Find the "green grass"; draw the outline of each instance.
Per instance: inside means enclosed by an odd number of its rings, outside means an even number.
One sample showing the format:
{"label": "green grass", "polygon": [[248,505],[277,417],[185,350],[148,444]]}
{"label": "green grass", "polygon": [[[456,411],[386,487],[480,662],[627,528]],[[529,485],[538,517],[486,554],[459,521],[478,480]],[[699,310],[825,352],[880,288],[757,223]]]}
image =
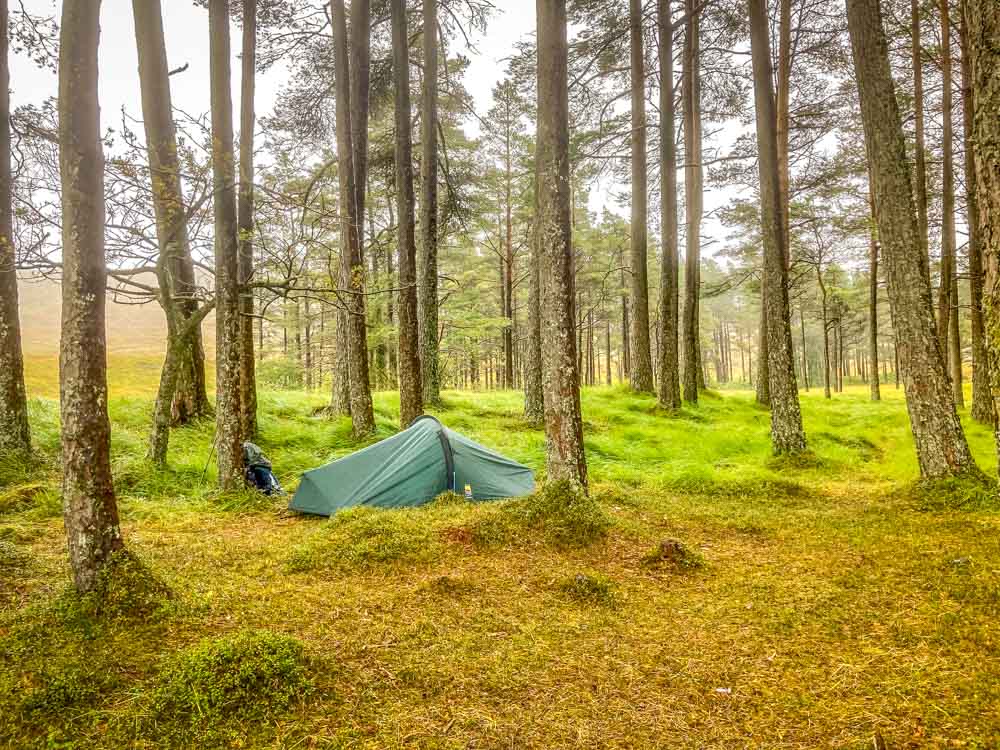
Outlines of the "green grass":
{"label": "green grass", "polygon": [[[214,491],[210,422],[174,432],[168,471],[155,471],[143,460],[156,367],[122,360],[112,378],[115,472],[126,541],[136,556],[101,603],[70,594],[58,490],[58,417],[50,372],[29,369],[36,451],[30,462],[0,457],[0,746],[33,748],[210,747],[454,748],[481,747],[864,748],[878,731],[892,747],[1000,747],[1000,516],[992,488],[915,484],[916,463],[902,396],[890,387],[876,405],[859,386],[826,402],[820,393],[803,394],[803,413],[814,456],[793,466],[770,458],[767,416],[746,392],[729,390],[670,416],[623,388],[589,389],[583,397],[591,499],[562,495],[558,488],[506,503],[472,504],[452,495],[412,511],[353,511],[329,520],[290,516],[283,501]],[[316,416],[325,394],[261,393],[261,442],[285,487],[293,490],[300,471],[357,449],[348,422]],[[447,393],[439,417],[450,426],[541,471],[545,435],[524,425],[517,393]],[[996,470],[992,437],[984,427],[966,423],[970,440],[985,472]],[[396,430],[397,397],[376,395],[379,438]]]}

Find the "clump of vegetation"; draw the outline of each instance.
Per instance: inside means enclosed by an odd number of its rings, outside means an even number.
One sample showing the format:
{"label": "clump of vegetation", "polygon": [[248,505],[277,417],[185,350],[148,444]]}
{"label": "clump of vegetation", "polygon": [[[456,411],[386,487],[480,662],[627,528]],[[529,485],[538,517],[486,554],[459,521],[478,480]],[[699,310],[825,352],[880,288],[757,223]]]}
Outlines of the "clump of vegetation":
{"label": "clump of vegetation", "polygon": [[433,508],[450,507],[467,505],[469,503],[464,496],[454,491],[449,490],[439,495],[430,503],[423,507]]}
{"label": "clump of vegetation", "polygon": [[21,711],[27,718],[35,718],[40,715],[53,715],[70,708],[77,708],[92,704],[101,693],[110,683],[106,672],[100,673],[93,669],[87,669],[76,663],[61,669],[49,667],[38,676],[38,686],[26,694],[21,705]]}
{"label": "clump of vegetation", "polygon": [[14,485],[0,492],[0,515],[23,511],[33,506],[35,499],[47,489],[45,484],[33,482],[25,484]]}
{"label": "clump of vegetation", "polygon": [[306,695],[311,689],[312,683],[302,644],[294,638],[264,630],[245,630],[222,638],[205,640],[171,657],[159,676],[153,699],[154,713],[163,719],[189,725],[212,724],[225,720],[265,720],[288,708],[296,698]]}
{"label": "clump of vegetation", "polygon": [[476,522],[472,529],[473,541],[481,546],[502,546],[535,535],[541,536],[545,541],[559,547],[585,547],[607,537],[612,521],[598,501],[567,481],[549,482],[533,495],[509,502]]}
{"label": "clump of vegetation", "polygon": [[778,472],[789,471],[801,471],[820,468],[824,465],[823,459],[811,450],[806,450],[798,452],[771,457],[767,463],[768,468]]}
{"label": "clump of vegetation", "polygon": [[578,573],[560,582],[559,586],[560,590],[574,600],[599,606],[613,608],[618,604],[618,598],[613,583],[603,576],[582,573]]}
{"label": "clump of vegetation", "polygon": [[99,573],[97,583],[93,590],[83,595],[78,594],[74,589],[64,594],[57,606],[65,620],[82,620],[112,622],[116,621],[149,622],[163,617],[174,604],[174,597],[168,586],[146,566],[144,562],[132,552],[122,551],[115,554]]}
{"label": "clump of vegetation", "polygon": [[338,512],[314,538],[294,551],[287,564],[292,573],[328,568],[349,567],[365,567],[396,562],[417,562],[432,559],[439,549],[435,536],[419,514],[406,510],[383,510],[366,507],[360,507]]}
{"label": "clump of vegetation", "polygon": [[680,572],[691,572],[705,567],[705,559],[700,553],[692,549],[682,542],[674,539],[668,539],[662,541],[652,550],[643,557],[643,564],[649,567],[668,567]]}
{"label": "clump of vegetation", "polygon": [[957,477],[917,481],[902,490],[902,495],[921,511],[947,511],[951,510],[972,511],[1000,511],[1000,489],[996,481],[977,472]]}

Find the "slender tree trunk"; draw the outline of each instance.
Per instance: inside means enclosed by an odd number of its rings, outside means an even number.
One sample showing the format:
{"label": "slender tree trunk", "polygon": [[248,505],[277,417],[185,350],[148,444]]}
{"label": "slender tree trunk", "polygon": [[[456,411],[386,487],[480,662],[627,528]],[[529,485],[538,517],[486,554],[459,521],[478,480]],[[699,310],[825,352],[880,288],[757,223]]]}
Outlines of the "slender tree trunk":
{"label": "slender tree trunk", "polygon": [[951,0],[940,0],[942,47],[941,53],[942,77],[942,110],[943,124],[942,147],[943,158],[942,173],[943,177],[942,194],[942,238],[941,281],[939,293],[938,334],[949,367],[954,399],[957,406],[964,405],[959,319],[956,250],[953,117],[951,34],[950,7]]}
{"label": "slender tree trunk", "polygon": [[777,455],[795,454],[807,450],[796,384],[789,307],[787,265],[787,238],[780,186],[777,133],[775,126],[776,119],[766,0],[749,0],[751,42],[754,76],[761,197],[762,234],[764,245],[765,287],[767,291],[767,330],[771,410],[771,434],[773,451]]}
{"label": "slender tree trunk", "polygon": [[801,364],[803,376],[803,383],[807,393],[810,389],[809,373],[808,362],[808,353],[806,335],[806,330],[804,312],[800,303],[799,313],[800,317],[801,347]]}
{"label": "slender tree trunk", "polygon": [[216,392],[216,434],[219,482],[222,489],[233,489],[243,484],[241,397],[240,393],[241,353],[241,334],[240,285],[238,261],[238,228],[236,204],[236,180],[232,115],[229,18],[229,0],[209,0],[210,58],[215,234],[217,359]]}
{"label": "slender tree trunk", "polygon": [[758,337],[759,347],[756,388],[756,400],[759,405],[770,408],[771,404],[767,328],[768,330],[767,315],[767,298],[766,285],[764,281],[764,275],[762,272],[761,291],[761,307]]}
{"label": "slender tree trunk", "polygon": [[658,0],[658,13],[660,80],[660,118],[661,200],[663,245],[660,290],[660,320],[659,403],[664,409],[675,410],[681,407],[680,377],[678,344],[679,338],[679,288],[677,172],[677,158],[674,103],[673,40],[670,0]]}
{"label": "slender tree trunk", "polygon": [[631,185],[632,194],[630,245],[630,286],[632,305],[632,329],[631,334],[632,358],[631,387],[636,392],[652,392],[654,388],[650,341],[647,248],[648,243],[647,166],[647,140],[645,104],[645,58],[643,46],[642,0],[630,0],[631,80]]}
{"label": "slender tree trunk", "polygon": [[606,378],[606,385],[610,387],[613,383],[612,372],[612,360],[611,337],[611,325],[610,320],[606,320],[605,337],[605,350],[606,356],[605,360]]}
{"label": "slender tree trunk", "polygon": [[926,154],[923,71],[923,57],[921,35],[921,15],[920,0],[911,0],[911,60],[913,71],[914,96],[915,140],[915,193],[921,254],[923,259],[923,267],[930,285],[928,205]]}
{"label": "slender tree trunk", "polygon": [[921,473],[925,477],[941,477],[978,471],[971,454],[950,393],[946,365],[936,340],[930,288],[922,255],[909,166],[906,160],[905,140],[889,64],[887,44],[878,0],[847,0],[847,13],[868,158],[871,170],[877,221],[889,288],[889,297],[905,384],[908,407]]}
{"label": "slender tree trunk", "polygon": [[[985,275],[983,294],[984,320],[984,336],[987,345],[989,370],[993,394],[1000,392],[1000,126],[996,114],[1000,108],[1000,6],[991,0],[962,0],[970,53],[970,76],[974,102],[973,139],[979,232]],[[1000,454],[1000,425],[995,424],[998,452]]]}
{"label": "slender tree trunk", "polygon": [[683,396],[686,401],[697,403],[701,374],[701,358],[699,334],[700,262],[700,234],[703,206],[703,184],[700,109],[700,34],[699,11],[695,0],[685,0],[686,19],[682,91],[685,137],[685,181],[687,237],[687,248],[685,264],[685,298],[683,328],[684,365],[683,382]]}
{"label": "slender tree trunk", "polygon": [[395,84],[395,148],[399,259],[399,323],[398,356],[401,415],[401,425],[405,430],[423,411],[418,329],[416,275],[415,216],[414,178],[412,157],[411,112],[409,81],[409,51],[405,0],[392,0],[391,5]]}
{"label": "slender tree trunk", "polygon": [[828,308],[828,294],[822,276],[821,264],[817,263],[817,278],[821,293],[821,307],[823,338],[824,395],[826,399],[831,399],[831,364],[829,332],[830,330],[830,324]]}
{"label": "slender tree trunk", "polygon": [[513,285],[514,263],[512,197],[512,171],[513,173],[511,134],[508,127],[505,142],[505,184],[504,251],[503,264],[504,272],[503,301],[504,313],[508,323],[503,332],[505,379],[508,388],[514,388],[513,329]]}
{"label": "slender tree trunk", "polygon": [[63,202],[63,267],[60,360],[60,386],[63,512],[69,553],[76,589],[87,592],[97,584],[100,570],[123,545],[111,471],[111,435],[107,404],[106,339],[105,327],[106,273],[104,250],[104,165],[98,95],[99,0],[77,0],[63,3],[59,55],[59,123],[60,167]]}
{"label": "slender tree trunk", "polygon": [[240,392],[241,430],[247,438],[254,438],[258,433],[256,379],[253,330],[254,298],[250,285],[254,275],[254,157],[256,48],[257,44],[257,0],[243,0],[242,68],[241,83],[239,188],[238,202],[240,305],[240,331],[241,347]]}
{"label": "slender tree trunk", "polygon": [[573,261],[571,222],[569,148],[568,59],[566,0],[536,0],[537,18],[537,79],[538,119],[536,177],[538,207],[536,239],[539,257],[544,404],[547,442],[547,471],[549,480],[567,480],[583,488],[587,487],[587,470],[584,448],[578,371],[576,361]]}
{"label": "slender tree trunk", "polygon": [[872,225],[870,231],[869,266],[869,354],[871,370],[870,387],[870,397],[872,401],[880,401],[881,397],[878,364],[879,357],[878,342],[878,284],[879,262],[879,246],[877,230],[875,223],[874,201],[870,196],[870,206],[872,214]]}
{"label": "slender tree trunk", "polygon": [[983,316],[983,266],[981,233],[976,184],[974,115],[975,109],[968,24],[968,16],[963,12],[961,26],[962,56],[963,127],[965,150],[965,175],[967,212],[970,303],[971,341],[973,368],[971,417],[982,424],[993,425],[996,418],[995,407],[990,385],[989,363]]}
{"label": "slender tree trunk", "polygon": [[0,0],[0,453],[29,455],[31,449],[19,314],[15,247],[13,241],[13,227],[9,71],[8,1]]}
{"label": "slender tree trunk", "polygon": [[[529,273],[528,334],[525,370],[525,406],[524,415],[527,422],[532,425],[542,425],[544,418],[544,402],[543,393],[541,333],[540,325],[539,250],[537,246],[537,229],[532,226],[532,237]],[[536,216],[537,214],[537,196],[536,198]]]}
{"label": "slender tree trunk", "polygon": [[424,72],[421,121],[422,158],[421,165],[420,240],[417,270],[418,276],[418,299],[423,398],[426,405],[436,405],[440,403],[438,319],[438,162],[438,53],[437,0],[426,0],[423,4],[423,44]]}

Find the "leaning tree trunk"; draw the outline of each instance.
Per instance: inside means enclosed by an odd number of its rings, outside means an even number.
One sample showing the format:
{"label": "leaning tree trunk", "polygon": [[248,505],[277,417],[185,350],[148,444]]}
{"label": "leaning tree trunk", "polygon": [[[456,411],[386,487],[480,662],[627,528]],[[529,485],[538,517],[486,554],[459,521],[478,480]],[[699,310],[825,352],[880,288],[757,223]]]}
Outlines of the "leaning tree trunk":
{"label": "leaning tree trunk", "polygon": [[631,183],[632,193],[630,255],[631,274],[630,285],[632,304],[632,358],[631,387],[636,392],[654,392],[651,352],[649,316],[649,297],[647,247],[648,241],[647,171],[644,55],[641,0],[630,0],[631,76]]}
{"label": "leaning tree trunk", "polygon": [[542,356],[548,479],[567,480],[583,488],[587,487],[587,470],[584,450],[578,366],[576,353],[569,155],[568,55],[566,0],[537,0],[537,76],[538,122],[536,165],[536,186],[538,206],[536,238],[540,274]]}
{"label": "leaning tree trunk", "polygon": [[111,430],[107,407],[106,322],[106,270],[104,252],[104,165],[98,95],[99,0],[77,0],[63,3],[59,60],[59,132],[63,230],[63,262],[60,382],[63,511],[69,552],[76,588],[82,592],[95,588],[102,567],[124,546],[111,474]]}
{"label": "leaning tree trunk", "polygon": [[685,0],[686,22],[682,90],[685,137],[685,200],[687,226],[685,272],[685,301],[683,317],[683,353],[684,357],[683,396],[686,401],[697,403],[701,374],[701,356],[699,335],[700,259],[700,233],[703,205],[703,188],[700,109],[700,35],[699,12],[695,0]]}
{"label": "leaning tree trunk", "polygon": [[254,176],[255,78],[257,34],[257,0],[243,0],[243,23],[242,50],[238,218],[239,240],[238,258],[240,289],[240,336],[241,346],[240,395],[241,429],[246,438],[253,438],[258,432],[256,379],[253,324],[254,300],[251,284],[254,274]]}
{"label": "leaning tree trunk", "polygon": [[789,306],[787,265],[787,229],[784,224],[785,213],[782,204],[775,105],[766,0],[749,0],[749,8],[754,79],[760,181],[762,230],[767,313],[768,369],[771,401],[771,438],[774,455],[787,455],[806,451],[806,440],[802,422],[795,373]]}
{"label": "leaning tree trunk", "polygon": [[910,419],[922,477],[934,478],[978,472],[971,454],[951,395],[944,356],[936,337],[931,291],[922,255],[904,134],[889,63],[887,43],[878,0],[847,0],[847,13],[867,151],[871,172],[878,230],[883,252],[894,329],[896,333]]}
{"label": "leaning tree trunk", "polygon": [[8,0],[0,0],[0,453],[7,454],[15,453],[27,455],[31,449],[19,318],[15,247],[13,241],[12,187],[8,36]]}
{"label": "leaning tree trunk", "polygon": [[332,0],[335,50],[334,68],[335,72],[337,135],[338,142],[341,222],[341,274],[346,287],[346,305],[347,349],[350,361],[350,411],[354,436],[360,438],[371,434],[375,430],[374,414],[370,387],[364,291],[365,287],[365,267],[361,256],[360,233],[357,210],[358,206],[357,173],[354,163],[354,151],[352,137],[352,106],[350,80],[350,57],[344,0]]}
{"label": "leaning tree trunk", "polygon": [[236,181],[233,136],[228,0],[209,0],[211,104],[212,120],[212,152],[215,230],[217,374],[216,379],[216,437],[219,483],[223,489],[233,489],[242,485],[242,428],[240,386],[241,366],[240,285],[238,259],[238,228],[236,210]]}
{"label": "leaning tree trunk", "polygon": [[436,405],[440,403],[439,349],[438,332],[438,162],[438,90],[438,57],[437,0],[426,0],[423,4],[423,43],[424,73],[422,95],[421,132],[422,144],[420,226],[421,237],[418,259],[418,299],[422,384],[425,404]]}
{"label": "leaning tree trunk", "polygon": [[963,128],[965,148],[965,173],[967,213],[970,303],[971,341],[973,363],[971,416],[975,421],[992,426],[996,418],[996,410],[990,384],[989,362],[983,315],[983,266],[979,203],[976,186],[974,114],[975,110],[968,23],[968,16],[963,12],[961,29],[962,55]]}
{"label": "leaning tree trunk", "polygon": [[391,6],[395,85],[395,130],[396,194],[398,218],[399,280],[399,306],[398,366],[401,413],[401,425],[405,430],[423,411],[420,359],[419,355],[417,313],[414,180],[412,154],[409,54],[406,7],[406,0],[392,0]]}
{"label": "leaning tree trunk", "polygon": [[962,385],[962,371],[957,284],[953,129],[951,32],[950,11],[950,0],[940,0],[942,47],[941,52],[942,82],[942,116],[943,120],[942,143],[942,228],[941,251],[941,277],[939,293],[938,335],[949,366],[950,375],[955,402],[959,407],[964,404]]}
{"label": "leaning tree trunk", "polygon": [[663,244],[660,292],[660,318],[659,403],[664,409],[675,410],[681,407],[681,399],[678,344],[679,338],[679,292],[677,166],[674,102],[673,47],[673,29],[671,19],[670,0],[658,0],[658,11],[660,82],[660,128],[662,240]]}
{"label": "leaning tree trunk", "polygon": [[[978,200],[980,240],[982,249],[985,275],[983,294],[985,336],[989,357],[989,367],[993,394],[1000,392],[1000,122],[996,115],[1000,108],[1000,7],[992,0],[964,0],[963,9],[967,26],[971,65],[971,81],[975,111],[972,142],[975,154],[976,192]],[[1000,429],[996,429],[997,445],[1000,454]]]}

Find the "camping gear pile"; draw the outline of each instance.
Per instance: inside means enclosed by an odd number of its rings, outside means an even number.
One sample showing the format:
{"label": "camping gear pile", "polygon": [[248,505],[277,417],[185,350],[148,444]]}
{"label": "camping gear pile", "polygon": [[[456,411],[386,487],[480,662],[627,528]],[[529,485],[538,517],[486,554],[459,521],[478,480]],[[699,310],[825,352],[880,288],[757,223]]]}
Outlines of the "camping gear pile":
{"label": "camping gear pile", "polygon": [[285,494],[273,472],[271,462],[264,454],[261,448],[252,442],[247,441],[242,444],[245,470],[245,477],[247,485],[256,489],[268,496]]}

